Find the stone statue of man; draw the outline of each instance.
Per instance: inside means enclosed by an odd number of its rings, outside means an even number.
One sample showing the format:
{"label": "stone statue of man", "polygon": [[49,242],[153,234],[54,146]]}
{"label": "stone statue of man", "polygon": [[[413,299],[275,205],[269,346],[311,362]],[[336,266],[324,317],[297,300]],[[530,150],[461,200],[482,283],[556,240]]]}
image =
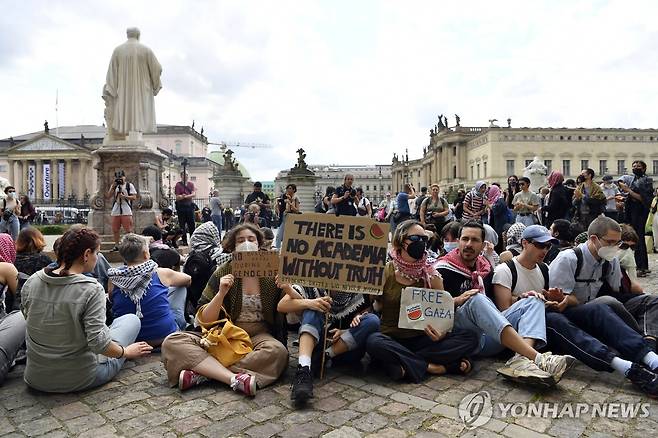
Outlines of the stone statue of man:
{"label": "stone statue of man", "polygon": [[156,128],[154,98],[161,88],[160,76],[162,71],[161,66],[152,51],[147,47],[139,42],[140,33],[139,29],[132,27],[127,29],[127,41],[114,49],[109,65],[102,95],[105,105],[105,117],[107,128],[107,140],[123,140],[130,132],[155,133]]}

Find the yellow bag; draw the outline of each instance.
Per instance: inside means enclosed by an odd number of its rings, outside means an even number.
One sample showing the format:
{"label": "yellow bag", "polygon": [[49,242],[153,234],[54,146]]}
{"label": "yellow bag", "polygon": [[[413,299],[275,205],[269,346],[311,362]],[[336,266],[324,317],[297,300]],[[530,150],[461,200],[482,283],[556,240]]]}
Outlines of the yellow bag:
{"label": "yellow bag", "polygon": [[201,313],[206,306],[202,306],[197,312],[196,319],[202,327],[202,335],[201,344],[208,353],[226,367],[230,366],[237,362],[253,350],[253,345],[247,332],[231,322],[225,309],[222,307],[220,313],[224,313],[227,317],[213,322],[206,323],[201,320]]}

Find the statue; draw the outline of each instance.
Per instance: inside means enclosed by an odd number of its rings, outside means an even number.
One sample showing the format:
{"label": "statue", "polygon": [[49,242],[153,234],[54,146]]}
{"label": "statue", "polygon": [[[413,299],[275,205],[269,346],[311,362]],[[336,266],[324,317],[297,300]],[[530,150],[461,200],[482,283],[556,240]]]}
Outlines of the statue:
{"label": "statue", "polygon": [[49,127],[47,119],[44,123],[44,133],[49,134]]}
{"label": "statue", "polygon": [[233,151],[229,149],[228,148],[224,154],[223,153],[224,163],[224,167],[225,169],[230,171],[234,171],[238,169],[238,166],[236,161],[233,157]]}
{"label": "statue", "polygon": [[423,147],[423,157],[426,155],[427,151],[426,147]]}
{"label": "statue", "polygon": [[497,122],[497,119],[489,119],[489,123],[491,124],[489,126],[490,128],[499,127],[495,125],[495,122]]}
{"label": "statue", "polygon": [[200,133],[203,137],[204,131],[204,127],[202,126]]}
{"label": "statue", "polygon": [[297,163],[295,164],[294,168],[297,169],[307,169],[308,167],[306,162],[305,161],[306,156],[305,152],[303,148],[301,148],[296,151],[298,155]]}
{"label": "statue", "polygon": [[85,146],[85,138],[83,133],[81,133],[80,140],[80,146]]}
{"label": "statue", "polygon": [[398,162],[398,158],[396,153],[393,153],[393,157],[392,161],[395,163]]}
{"label": "statue", "polygon": [[460,127],[461,126],[460,123],[460,117],[456,114],[455,113],[456,127]]}
{"label": "statue", "polygon": [[532,191],[538,192],[542,186],[546,185],[547,168],[539,157],[535,156],[532,162],[527,165],[523,171],[523,176],[529,178],[531,182],[530,189]]}
{"label": "statue", "polygon": [[511,128],[511,118],[508,118],[507,121],[508,126],[506,127]]}
{"label": "statue", "polygon": [[446,126],[444,124],[442,119],[443,115],[444,114],[442,114],[438,116],[439,121],[438,122],[438,129],[439,131],[444,129]]}
{"label": "statue", "polygon": [[114,49],[108,68],[106,79],[102,94],[105,105],[105,117],[107,128],[106,140],[123,140],[131,132],[156,133],[156,126],[154,98],[162,87],[160,80],[162,69],[153,52],[147,47],[139,42],[140,33],[139,29],[133,27],[127,29],[128,40]]}
{"label": "statue", "polygon": [[191,126],[192,130],[194,130],[195,124],[195,120],[193,119]]}
{"label": "statue", "polygon": [[4,191],[6,187],[10,186],[11,184],[11,182],[7,179],[3,177],[0,177],[0,199],[2,199],[6,198],[6,195]]}
{"label": "statue", "polygon": [[447,116],[444,116],[444,124],[446,129],[449,129],[448,123]]}
{"label": "statue", "polygon": [[10,146],[15,146],[15,141],[13,137],[14,136],[10,137],[9,136]]}
{"label": "statue", "polygon": [[434,129],[430,129],[430,136],[434,136],[435,134],[435,133]]}

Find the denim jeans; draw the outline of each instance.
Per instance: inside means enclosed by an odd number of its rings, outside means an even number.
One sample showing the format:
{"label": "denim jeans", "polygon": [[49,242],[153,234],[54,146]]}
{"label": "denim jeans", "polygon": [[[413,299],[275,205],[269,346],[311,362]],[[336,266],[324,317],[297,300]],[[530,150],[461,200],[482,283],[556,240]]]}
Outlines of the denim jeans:
{"label": "denim jeans", "polygon": [[524,224],[526,227],[534,224],[533,214],[524,215],[524,216],[517,214],[516,217],[515,222]]}
{"label": "denim jeans", "polygon": [[0,233],[7,233],[11,236],[13,241],[16,241],[19,233],[19,221],[18,216],[12,215],[8,222],[3,219],[0,220]]}
{"label": "denim jeans", "polygon": [[3,383],[13,363],[15,357],[18,351],[25,341],[26,331],[26,322],[23,314],[19,311],[14,311],[3,317],[0,321],[0,384]]}
{"label": "denim jeans", "polygon": [[222,216],[220,215],[211,215],[211,219],[213,223],[216,227],[221,237],[222,227]]}
{"label": "denim jeans", "polygon": [[[134,314],[126,314],[114,320],[111,326],[109,327],[112,340],[124,347],[134,343],[141,328],[141,323],[139,318]],[[88,389],[103,385],[113,379],[119,372],[126,359],[110,358],[103,355],[98,355],[98,364],[96,370],[96,376],[94,382],[85,389]]]}
{"label": "denim jeans", "polygon": [[487,337],[499,342],[501,333],[504,328],[511,324],[500,312],[489,298],[482,294],[476,294],[470,298],[462,305],[455,310],[454,327],[455,330],[463,330],[472,332],[480,337],[479,345],[471,354],[475,355],[483,351]]}
{"label": "denim jeans", "polygon": [[[502,314],[517,332],[522,337],[536,340],[534,348],[539,349],[546,345],[546,329],[545,308],[544,304],[540,299],[533,297],[520,299],[502,313]],[[494,338],[485,334],[481,349],[479,356],[492,356],[504,351],[506,347],[500,344],[499,338]]]}
{"label": "denim jeans", "polygon": [[[555,352],[571,355],[595,370],[602,371],[611,371],[610,365],[614,357],[618,356],[626,360],[641,363],[643,358],[650,350],[640,335],[626,324],[607,304],[588,304],[567,308],[563,313],[553,312],[546,312],[547,331],[549,348]],[[613,353],[612,349],[616,350],[618,354]]]}
{"label": "denim jeans", "polygon": [[280,250],[284,233],[285,223],[287,213],[284,212],[281,218],[280,224],[278,228],[277,233],[275,240],[275,247]]}
{"label": "denim jeans", "polygon": [[169,287],[168,298],[170,308],[174,316],[176,323],[180,330],[184,330],[187,325],[187,322],[185,316],[185,305],[187,293],[187,287]]}
{"label": "denim jeans", "polygon": [[[341,338],[348,348],[348,352],[336,357],[332,358],[332,363],[338,365],[356,362],[365,354],[365,347],[368,337],[373,333],[379,331],[380,322],[378,317],[371,313],[363,314],[359,326],[342,331]],[[316,348],[323,348],[322,338],[324,333],[324,326],[325,318],[323,313],[311,310],[305,310],[303,313],[299,334],[308,333],[316,340]]]}

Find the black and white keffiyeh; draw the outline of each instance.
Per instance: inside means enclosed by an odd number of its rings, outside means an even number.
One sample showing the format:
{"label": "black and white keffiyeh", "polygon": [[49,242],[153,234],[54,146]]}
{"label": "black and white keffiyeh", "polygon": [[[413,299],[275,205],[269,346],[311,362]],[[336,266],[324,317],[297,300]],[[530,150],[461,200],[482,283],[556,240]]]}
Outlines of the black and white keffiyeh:
{"label": "black and white keffiyeh", "polygon": [[151,284],[152,279],[152,275],[158,267],[157,263],[150,259],[143,263],[132,266],[124,266],[117,268],[111,268],[107,270],[108,277],[120,290],[124,294],[129,297],[136,307],[136,315],[140,318],[144,317],[141,311],[141,300],[147,291]]}
{"label": "black and white keffiyeh", "polygon": [[331,311],[329,316],[331,320],[340,321],[354,314],[357,310],[363,306],[365,302],[363,294],[338,291],[329,291],[314,287],[304,287],[293,283],[292,287],[305,298],[309,299],[313,299],[328,295],[330,295],[332,299]]}

